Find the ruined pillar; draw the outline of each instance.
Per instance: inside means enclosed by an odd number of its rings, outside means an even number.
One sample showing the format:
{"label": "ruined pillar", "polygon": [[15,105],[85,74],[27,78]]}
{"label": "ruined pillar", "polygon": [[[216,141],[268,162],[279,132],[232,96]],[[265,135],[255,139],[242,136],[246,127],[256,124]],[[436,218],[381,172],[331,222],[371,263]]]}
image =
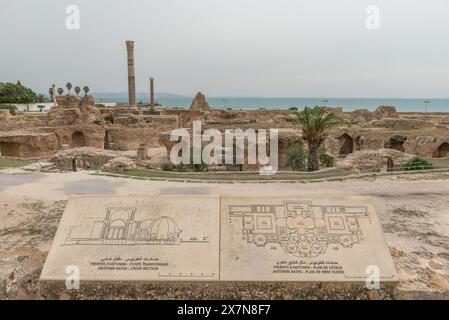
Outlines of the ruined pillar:
{"label": "ruined pillar", "polygon": [[52,101],[55,107],[56,105],[57,107],[56,94],[56,85],[54,84],[52,84]]}
{"label": "ruined pillar", "polygon": [[135,80],[134,59],[134,41],[126,41],[127,52],[128,62],[128,88],[129,100],[129,104],[131,108],[136,108],[136,93]]}
{"label": "ruined pillar", "polygon": [[150,105],[151,109],[154,109],[154,78],[152,77],[150,77]]}

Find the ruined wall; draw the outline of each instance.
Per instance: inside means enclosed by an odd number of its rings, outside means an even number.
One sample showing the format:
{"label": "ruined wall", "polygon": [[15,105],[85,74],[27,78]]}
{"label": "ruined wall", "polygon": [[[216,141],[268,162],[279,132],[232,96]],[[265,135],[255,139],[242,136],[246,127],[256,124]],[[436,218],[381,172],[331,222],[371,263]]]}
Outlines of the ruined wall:
{"label": "ruined wall", "polygon": [[[287,152],[292,145],[297,144],[303,147],[303,141],[301,131],[290,129],[280,129],[278,132],[278,164],[279,168],[285,168],[287,165]],[[179,141],[170,141],[170,136],[171,130],[161,133],[159,136],[159,144],[165,147],[167,151],[167,159],[169,159],[171,150]],[[258,164],[248,164],[248,142],[245,138],[244,145],[244,164],[242,167],[243,170],[256,170],[261,166]],[[266,152],[269,156],[270,148],[270,140],[269,133],[267,130],[266,135]],[[224,132],[221,132],[222,136],[223,156],[223,164],[224,162],[224,156],[226,152],[225,137]],[[193,146],[193,136],[190,129],[189,132],[190,145]],[[211,142],[202,142],[202,147],[203,147]],[[236,146],[233,146],[234,156],[236,151]]]}
{"label": "ruined wall", "polygon": [[110,125],[105,131],[108,137],[109,144],[110,144],[109,148],[113,150],[137,150],[140,144],[144,143],[148,146],[153,147],[159,146],[158,140],[159,134],[159,128],[155,127],[132,128],[128,128],[118,125]]}
{"label": "ruined wall", "polygon": [[292,120],[295,114],[291,111],[285,110],[213,110],[207,114],[205,125],[207,127],[216,127],[219,129],[231,126],[234,126],[244,128],[250,127],[255,128],[285,128],[297,126]]}
{"label": "ruined wall", "polygon": [[199,110],[195,110],[175,109],[166,109],[161,112],[161,115],[167,115],[174,116],[178,117],[178,127],[191,127],[191,123],[196,120],[202,120],[204,116],[203,112]]}
{"label": "ruined wall", "polygon": [[[234,110],[210,109],[201,95],[192,101],[193,109],[171,109],[165,108],[149,112],[144,108],[139,109],[122,106],[97,108],[92,96],[65,96],[56,97],[58,106],[53,108],[47,113],[28,113],[11,116],[7,110],[0,110],[0,135],[7,154],[14,157],[39,157],[53,152],[64,147],[82,147],[87,146],[102,149],[127,150],[137,150],[141,143],[153,148],[164,144],[169,150],[173,143],[168,142],[163,133],[178,128],[192,128],[193,120],[201,120],[203,130],[215,128],[222,132],[226,129],[267,129],[276,128],[282,131],[279,143],[279,159],[281,167],[285,164],[287,151],[295,143],[302,143],[301,125],[296,123],[294,111],[287,110]],[[329,109],[346,120],[347,124],[326,131],[327,138],[323,147],[331,154],[337,156],[344,156],[357,151],[387,148],[427,157],[446,157],[449,152],[449,113],[398,113],[394,107],[382,106],[372,112],[362,108],[353,112],[344,112],[339,108]]]}
{"label": "ruined wall", "polygon": [[65,95],[67,96],[56,96],[57,106],[51,109],[47,114],[47,126],[71,126],[75,125],[82,126],[89,124],[101,124],[103,120],[100,110],[95,107],[94,97],[87,95],[83,97]]}
{"label": "ruined wall", "polygon": [[324,145],[325,149],[334,156],[344,155],[341,151],[344,142],[341,138],[344,134],[351,138],[353,145],[353,149],[350,153],[361,150],[374,150],[386,148],[393,149],[424,157],[439,157],[445,154],[438,154],[438,150],[442,144],[449,142],[449,130],[439,129],[417,131],[419,130],[383,130],[371,128],[362,129],[360,128],[342,128],[338,129],[334,129],[330,131]]}
{"label": "ruined wall", "polygon": [[57,152],[57,141],[55,135],[42,133],[30,133],[10,132],[8,133],[0,133],[0,155],[6,157],[21,158],[23,159],[45,157],[50,156]]}
{"label": "ruined wall", "polygon": [[137,117],[135,116],[114,118],[114,124],[108,124],[105,128],[104,133],[105,147],[115,150],[136,150],[141,144],[145,144],[149,147],[155,147],[159,146],[159,137],[160,133],[177,128],[179,123],[179,117],[168,115],[159,116],[153,115],[147,115],[145,116]]}

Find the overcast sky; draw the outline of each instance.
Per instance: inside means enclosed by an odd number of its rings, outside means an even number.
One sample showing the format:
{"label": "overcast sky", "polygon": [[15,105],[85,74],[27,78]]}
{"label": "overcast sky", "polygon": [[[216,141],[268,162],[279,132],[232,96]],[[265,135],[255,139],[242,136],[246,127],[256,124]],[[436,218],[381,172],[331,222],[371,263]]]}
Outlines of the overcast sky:
{"label": "overcast sky", "polygon": [[[337,0],[69,0],[0,0],[0,82],[17,81],[36,90],[46,93],[52,82],[62,87],[69,80],[74,85],[89,85],[92,91],[127,91],[127,73],[125,39],[135,40],[136,78],[138,91],[148,91],[148,76],[156,77],[156,90],[193,96],[199,90],[210,96],[228,95],[237,96],[338,97],[449,97],[449,0]],[[66,29],[66,6],[76,4],[80,10],[80,30]],[[366,27],[367,5],[377,5],[380,10],[380,30],[371,30]]]}

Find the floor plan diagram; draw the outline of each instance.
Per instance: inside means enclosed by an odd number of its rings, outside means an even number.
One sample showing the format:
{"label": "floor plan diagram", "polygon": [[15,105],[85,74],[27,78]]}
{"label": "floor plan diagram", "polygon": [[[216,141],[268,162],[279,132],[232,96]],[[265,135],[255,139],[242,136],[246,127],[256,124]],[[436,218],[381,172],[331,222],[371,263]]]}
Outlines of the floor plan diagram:
{"label": "floor plan diagram", "polygon": [[241,219],[243,237],[246,241],[259,247],[264,247],[268,244],[279,245],[285,252],[298,257],[316,257],[326,252],[329,245],[335,244],[344,249],[357,245],[364,241],[364,236],[360,226],[360,219],[370,219],[367,207],[361,206],[323,205],[313,205],[311,201],[301,202],[285,202],[281,205],[230,205],[228,213],[231,220]]}

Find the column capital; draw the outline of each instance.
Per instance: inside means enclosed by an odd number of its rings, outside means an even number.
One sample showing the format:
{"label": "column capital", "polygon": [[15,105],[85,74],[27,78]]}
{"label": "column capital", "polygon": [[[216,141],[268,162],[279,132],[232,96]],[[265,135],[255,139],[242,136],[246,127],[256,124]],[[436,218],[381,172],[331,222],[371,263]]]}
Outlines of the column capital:
{"label": "column capital", "polygon": [[126,44],[127,49],[133,49],[134,47],[134,41],[130,40],[128,40],[127,39]]}

